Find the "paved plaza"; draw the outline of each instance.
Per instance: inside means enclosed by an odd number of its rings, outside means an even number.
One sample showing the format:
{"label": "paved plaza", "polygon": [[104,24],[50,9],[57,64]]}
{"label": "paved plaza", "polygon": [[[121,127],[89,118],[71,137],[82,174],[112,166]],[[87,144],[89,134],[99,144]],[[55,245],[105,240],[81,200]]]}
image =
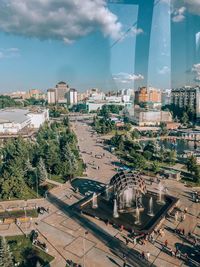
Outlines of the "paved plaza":
{"label": "paved plaza", "polygon": [[[179,182],[170,180],[166,180],[164,185],[168,190],[170,194],[180,199],[177,209],[181,212],[187,207],[188,210],[184,222],[179,219],[175,221],[173,214],[169,214],[161,226],[164,231],[163,235],[155,234],[153,244],[147,241],[143,245],[142,242],[134,244],[130,242],[126,245],[127,232],[113,227],[97,219],[82,215],[78,215],[73,208],[73,204],[77,203],[87,192],[91,193],[96,188],[103,186],[101,184],[108,183],[110,179],[116,172],[116,162],[120,161],[104,147],[99,136],[94,133],[91,127],[84,122],[74,122],[73,126],[78,138],[78,142],[83,160],[87,165],[86,177],[81,178],[82,182],[79,192],[75,192],[70,183],[58,186],[51,191],[51,196],[47,195],[47,199],[22,201],[11,201],[3,202],[0,206],[2,210],[11,207],[25,207],[42,206],[49,208],[49,212],[39,216],[39,218],[17,226],[14,224],[0,224],[0,235],[12,235],[28,233],[32,229],[37,229],[39,232],[39,238],[47,243],[49,253],[55,257],[51,265],[54,267],[64,267],[66,264],[66,260],[71,260],[86,267],[110,267],[123,266],[123,260],[121,251],[127,252],[127,259],[131,264],[134,253],[140,255],[150,253],[149,261],[141,261],[141,265],[135,262],[134,266],[144,266],[143,264],[162,267],[191,266],[199,266],[200,256],[193,261],[194,251],[190,249],[194,246],[186,239],[188,233],[194,234],[200,239],[200,204],[192,202],[191,192],[194,190]],[[191,259],[180,259],[171,255],[170,250],[171,248],[174,252],[177,246],[183,255],[186,252],[191,251]],[[148,188],[154,191],[158,191],[158,185],[154,183]],[[184,229],[185,235],[175,233],[175,229]],[[164,246],[166,239],[168,244],[166,249]],[[102,158],[95,157],[95,155],[103,155]],[[149,179],[147,176],[143,178]],[[132,266],[133,264],[127,265]]]}

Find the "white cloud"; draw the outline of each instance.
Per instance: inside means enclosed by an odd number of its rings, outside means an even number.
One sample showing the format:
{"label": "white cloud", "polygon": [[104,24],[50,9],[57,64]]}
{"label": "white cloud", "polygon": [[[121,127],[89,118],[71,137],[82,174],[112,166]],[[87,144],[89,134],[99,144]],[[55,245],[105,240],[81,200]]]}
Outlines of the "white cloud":
{"label": "white cloud", "polygon": [[42,39],[55,39],[62,40],[66,43],[70,43],[79,38],[97,30],[101,31],[104,36],[108,36],[114,39],[121,37],[121,24],[118,20],[117,16],[107,9],[106,0],[27,0],[0,0],[0,30],[9,33]]}
{"label": "white cloud", "polygon": [[120,72],[122,73],[120,73],[113,75],[113,79],[118,82],[123,83],[129,83],[135,81],[143,80],[144,78],[144,76],[140,74],[131,74]]}
{"label": "white cloud", "polygon": [[176,16],[172,16],[172,19],[174,22],[178,22],[184,20],[185,17],[184,14],[186,11],[186,10],[190,13],[197,15],[200,15],[200,0],[172,0],[171,5],[172,3],[172,15],[176,10],[177,14]]}
{"label": "white cloud", "polygon": [[168,74],[170,72],[170,68],[167,66],[163,66],[162,68],[158,70],[158,73],[162,75]]}
{"label": "white cloud", "polygon": [[18,48],[0,48],[0,59],[7,58],[11,58],[18,57],[20,56],[20,52]]}
{"label": "white cloud", "polygon": [[196,63],[198,64],[194,64],[192,68],[192,73],[196,74],[195,75],[195,81],[200,82],[200,63]]}
{"label": "white cloud", "polygon": [[144,33],[143,29],[139,28],[132,28],[130,32],[130,34],[135,35],[139,35],[143,33]]}
{"label": "white cloud", "polygon": [[179,8],[175,8],[172,13],[172,21],[175,22],[180,22],[184,20],[185,18],[186,7],[183,6]]}
{"label": "white cloud", "polygon": [[184,4],[186,5],[189,12],[197,15],[200,15],[200,1],[198,0],[183,0]]}

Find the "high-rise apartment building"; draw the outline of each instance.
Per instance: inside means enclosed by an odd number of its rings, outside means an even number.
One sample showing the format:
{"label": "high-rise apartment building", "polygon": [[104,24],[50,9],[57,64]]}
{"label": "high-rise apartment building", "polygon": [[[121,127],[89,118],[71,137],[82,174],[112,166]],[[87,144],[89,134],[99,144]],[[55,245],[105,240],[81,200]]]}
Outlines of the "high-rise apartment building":
{"label": "high-rise apartment building", "polygon": [[147,104],[150,103],[161,103],[161,90],[159,89],[154,88],[150,87],[142,87],[138,89],[139,90],[135,92],[135,99],[136,103],[140,104],[143,103]]}
{"label": "high-rise apartment building", "polygon": [[56,102],[56,90],[54,89],[48,89],[47,92],[47,98],[48,104],[55,104]]}
{"label": "high-rise apartment building", "polygon": [[67,104],[68,94],[70,89],[68,85],[64,82],[63,83],[62,81],[58,83],[55,88],[47,90],[47,95],[48,103],[51,104],[56,104],[54,103],[63,104]]}
{"label": "high-rise apartment building", "polygon": [[73,88],[70,88],[69,92],[67,94],[67,103],[70,105],[76,105],[78,101],[78,97],[77,90]]}
{"label": "high-rise apartment building", "polygon": [[180,108],[184,108],[188,107],[193,108],[197,116],[197,118],[200,118],[200,88],[199,86],[193,87],[189,86],[185,86],[185,87],[174,89],[172,89],[171,96],[171,103],[175,105]]}
{"label": "high-rise apartment building", "polygon": [[67,103],[67,93],[68,93],[70,88],[69,87],[65,82],[62,81],[58,83],[55,88],[56,94],[56,102],[59,103]]}

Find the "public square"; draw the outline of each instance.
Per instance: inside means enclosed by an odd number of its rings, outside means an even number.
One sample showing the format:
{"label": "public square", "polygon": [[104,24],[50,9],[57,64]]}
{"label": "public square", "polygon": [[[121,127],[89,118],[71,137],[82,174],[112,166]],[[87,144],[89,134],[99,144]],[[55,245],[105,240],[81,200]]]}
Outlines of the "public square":
{"label": "public square", "polygon": [[[200,213],[199,204],[192,202],[192,188],[185,187],[183,183],[171,180],[165,180],[164,184],[168,189],[170,194],[180,199],[177,209],[181,212],[187,207],[187,211],[184,222],[179,219],[175,221],[173,214],[168,216],[159,227],[163,229],[162,236],[158,233],[154,235],[154,243],[147,241],[143,245],[141,242],[134,244],[132,241],[127,244],[126,239],[128,233],[124,230],[108,225],[101,221],[91,217],[79,214],[71,206],[84,198],[87,192],[92,193],[100,187],[107,183],[116,172],[116,163],[120,161],[102,144],[102,138],[95,133],[86,121],[78,121],[73,123],[73,128],[76,133],[81,154],[84,162],[87,166],[85,177],[80,178],[82,182],[78,191],[74,190],[69,182],[65,184],[60,184],[47,194],[46,199],[36,200],[5,202],[1,203],[1,208],[4,209],[11,207],[34,206],[43,206],[49,209],[49,213],[45,213],[37,219],[33,219],[30,223],[22,223],[19,227],[15,224],[0,224],[0,234],[5,236],[27,233],[32,229],[37,229],[39,232],[39,238],[47,243],[48,253],[55,257],[50,266],[61,267],[65,266],[67,260],[71,260],[82,265],[88,267],[113,266],[123,266],[123,254],[126,254],[128,266],[144,266],[150,264],[153,266],[199,266],[196,261],[184,259],[180,259],[171,255],[170,250],[175,251],[177,246],[183,254],[189,251],[192,246],[191,242],[188,242],[186,237],[189,232],[199,238],[200,232]],[[153,182],[153,184],[148,186],[152,191],[158,191],[157,184]],[[149,260],[134,261],[135,254],[138,260],[144,254],[145,258],[149,257]],[[184,235],[174,232],[175,229],[184,229]],[[167,239],[167,248],[163,247]],[[149,176],[144,178],[149,180]]]}

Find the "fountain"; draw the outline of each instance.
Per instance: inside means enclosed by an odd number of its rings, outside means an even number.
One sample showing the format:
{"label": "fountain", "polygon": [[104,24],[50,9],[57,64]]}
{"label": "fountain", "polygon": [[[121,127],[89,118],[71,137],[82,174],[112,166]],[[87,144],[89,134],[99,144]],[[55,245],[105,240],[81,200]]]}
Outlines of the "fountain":
{"label": "fountain", "polygon": [[133,190],[132,188],[128,188],[124,191],[123,196],[124,208],[128,208],[132,206],[133,198]]}
{"label": "fountain", "polygon": [[135,213],[135,219],[136,217],[135,224],[139,225],[140,223],[141,225],[140,216],[140,211],[138,207],[137,206]]}
{"label": "fountain", "polygon": [[110,198],[109,188],[109,185],[106,185],[105,194],[105,198],[108,202]]}
{"label": "fountain", "polygon": [[114,218],[118,218],[119,217],[117,205],[117,201],[115,197],[114,202],[113,215]]}
{"label": "fountain", "polygon": [[97,199],[97,195],[94,191],[92,199],[92,208],[94,209],[98,208]]}
{"label": "fountain", "polygon": [[175,222],[177,222],[179,217],[179,212],[177,211],[176,210],[175,214],[174,218],[175,216]]}
{"label": "fountain", "polygon": [[163,191],[164,187],[163,187],[162,183],[159,183],[158,188],[158,192],[159,190],[158,194],[158,198],[157,203],[160,204],[164,204],[165,203]]}
{"label": "fountain", "polygon": [[[103,221],[120,227],[122,225],[128,231],[136,231],[146,233],[152,230],[160,221],[170,209],[174,206],[178,199],[168,194],[165,195],[164,188],[164,184],[161,182],[158,186],[158,192],[147,191],[146,188],[145,182],[141,175],[135,172],[121,172],[114,175],[111,180],[109,186],[102,185],[102,189],[92,195],[88,200],[87,196],[85,200],[76,206],[85,214],[99,219]],[[179,218],[175,218],[176,221]]]}
{"label": "fountain", "polygon": [[150,197],[149,202],[149,208],[148,215],[150,216],[154,216],[153,207],[153,199],[154,198]]}

